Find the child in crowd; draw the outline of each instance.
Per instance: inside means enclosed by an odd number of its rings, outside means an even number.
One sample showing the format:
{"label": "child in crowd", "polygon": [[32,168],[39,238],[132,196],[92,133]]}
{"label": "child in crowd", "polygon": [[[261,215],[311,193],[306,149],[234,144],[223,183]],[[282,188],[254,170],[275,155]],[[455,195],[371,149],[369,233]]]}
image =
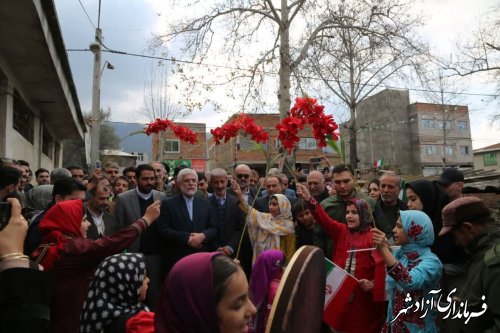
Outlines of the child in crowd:
{"label": "child in crowd", "polygon": [[247,219],[248,231],[253,250],[253,263],[259,254],[266,250],[274,249],[281,250],[285,253],[286,258],[289,262],[295,251],[295,230],[291,212],[291,204],[285,195],[277,194],[271,196],[269,202],[269,213],[260,212],[255,209],[250,207],[244,198],[241,190],[237,182],[232,179],[232,187],[240,202],[240,209],[247,214]]}
{"label": "child in crowd", "polygon": [[[439,285],[442,273],[442,264],[436,255],[430,251],[434,240],[434,234],[432,222],[426,214],[420,211],[411,210],[409,211],[400,211],[400,216],[393,231],[396,244],[401,246],[393,255],[389,248],[386,236],[381,230],[372,229],[374,243],[384,259],[387,269],[387,277],[386,286],[389,302],[385,328],[385,332],[439,332],[436,322],[436,307],[424,306],[417,308],[416,302],[427,305],[431,297],[428,293],[432,290],[439,290]],[[434,305],[438,302],[435,294]]]}
{"label": "child in crowd", "polygon": [[360,281],[350,298],[348,305],[342,309],[342,314],[338,316],[334,323],[329,323],[334,330],[344,332],[380,332],[383,326],[385,309],[385,276],[384,263],[381,257],[377,252],[372,250],[374,245],[371,232],[373,219],[367,202],[361,199],[354,199],[346,202],[346,224],[331,219],[321,206],[310,194],[307,187],[300,185],[297,191],[298,196],[307,202],[315,221],[324,228],[334,245],[332,253],[332,261]]}
{"label": "child in crowd", "polygon": [[137,253],[123,253],[108,257],[99,265],[92,282],[84,305],[80,323],[80,333],[92,332],[97,333],[154,333],[154,314],[142,303],[145,299],[149,281],[147,276],[144,255]]}
{"label": "child in crowd", "polygon": [[250,296],[257,310],[257,312],[250,322],[250,332],[255,333],[264,333],[275,296],[276,296],[283,273],[283,269],[285,262],[285,256],[282,251],[274,250],[268,250],[261,253],[257,258],[253,266],[250,281]]}
{"label": "child in crowd", "polygon": [[308,245],[313,245],[313,231],[315,223],[314,218],[310,210],[307,206],[307,203],[302,199],[298,199],[294,205],[292,211],[293,218],[295,222],[296,247],[298,250],[301,246]]}

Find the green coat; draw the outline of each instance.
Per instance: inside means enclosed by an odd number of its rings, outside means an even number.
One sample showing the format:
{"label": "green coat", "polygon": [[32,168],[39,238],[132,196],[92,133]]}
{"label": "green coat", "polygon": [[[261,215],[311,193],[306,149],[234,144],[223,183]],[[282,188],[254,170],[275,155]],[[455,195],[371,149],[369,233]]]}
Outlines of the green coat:
{"label": "green coat", "polygon": [[[448,320],[449,326],[455,332],[500,332],[500,225],[491,225],[479,236],[467,246],[467,251],[472,254],[468,263],[466,280],[462,290],[457,291],[459,298],[463,301],[468,301],[467,309],[472,312],[481,313],[483,303],[487,303],[487,309],[485,313],[476,318],[471,318],[467,325],[464,319],[458,319]],[[486,298],[484,302],[480,299],[484,295]]]}
{"label": "green coat", "polygon": [[[334,195],[327,198],[320,203],[323,208],[331,218],[342,223],[346,223],[346,205],[345,201],[339,195]],[[323,228],[319,224],[315,224],[314,229],[314,237],[313,241],[314,245],[319,247],[325,252],[325,257],[329,259],[332,258],[332,253],[333,245],[331,240]],[[371,198],[364,194],[354,191],[352,198],[362,199],[368,202],[369,205],[372,212],[374,211],[375,201]]]}

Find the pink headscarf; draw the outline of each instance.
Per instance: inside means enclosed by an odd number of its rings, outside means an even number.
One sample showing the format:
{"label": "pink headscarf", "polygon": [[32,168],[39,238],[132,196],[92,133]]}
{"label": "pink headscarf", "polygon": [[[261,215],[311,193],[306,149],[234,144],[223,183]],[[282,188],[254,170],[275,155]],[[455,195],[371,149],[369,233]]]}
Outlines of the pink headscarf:
{"label": "pink headscarf", "polygon": [[168,275],[163,285],[159,303],[155,318],[155,333],[184,333],[188,332],[207,333],[219,333],[219,326],[213,288],[213,273],[212,258],[221,254],[216,252],[214,253],[198,253],[187,256],[176,263]]}

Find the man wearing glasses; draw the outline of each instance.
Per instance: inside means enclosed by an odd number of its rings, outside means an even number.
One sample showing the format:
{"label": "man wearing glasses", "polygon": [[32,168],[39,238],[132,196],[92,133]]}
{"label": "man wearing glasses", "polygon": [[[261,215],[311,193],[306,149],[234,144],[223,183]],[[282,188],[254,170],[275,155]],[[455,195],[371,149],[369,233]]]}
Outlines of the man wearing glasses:
{"label": "man wearing glasses", "polygon": [[[249,205],[253,205],[254,199],[257,195],[257,189],[251,186],[250,187],[250,182],[251,170],[248,165],[244,164],[240,164],[235,168],[234,173],[234,177],[236,181],[240,187],[243,193],[245,199]],[[235,195],[234,191],[230,188],[228,188],[228,194]]]}

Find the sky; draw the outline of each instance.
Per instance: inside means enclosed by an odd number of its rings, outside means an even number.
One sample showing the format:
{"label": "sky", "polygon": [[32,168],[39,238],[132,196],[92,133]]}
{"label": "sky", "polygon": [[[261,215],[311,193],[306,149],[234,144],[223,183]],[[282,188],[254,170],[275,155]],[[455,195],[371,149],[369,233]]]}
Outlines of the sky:
{"label": "sky", "polygon": [[[100,25],[103,32],[103,44],[110,49],[144,55],[151,55],[148,45],[154,35],[165,31],[167,24],[181,15],[187,15],[181,10],[173,10],[171,4],[172,0],[102,0],[101,8]],[[92,103],[92,86],[93,54],[88,51],[73,51],[86,49],[93,40],[98,20],[98,0],[55,0],[56,8],[81,107],[84,112],[90,111]],[[146,58],[129,56],[103,52],[102,65],[107,61],[114,66],[114,70],[104,69],[102,73],[101,86],[101,107],[112,109],[111,121],[132,122],[147,122],[146,118],[138,113],[144,106],[144,85],[150,71],[158,66],[158,61]],[[497,0],[426,0],[417,3],[415,8],[424,14],[427,24],[422,30],[422,37],[430,42],[434,50],[442,54],[449,54],[453,50],[454,41],[468,37],[482,15],[490,10]],[[474,149],[494,144],[500,142],[500,121],[492,125],[490,119],[491,114],[500,108],[500,104],[484,96],[463,95],[456,103],[469,106],[473,144]],[[215,112],[212,107],[208,106],[190,114],[182,121],[207,123],[207,130],[221,125],[232,114],[228,112]],[[495,94],[495,85],[479,75],[465,79],[466,93]],[[426,97],[410,89],[410,101],[427,102]],[[169,52],[177,57],[183,58],[179,48],[171,44]],[[331,112],[339,120],[346,116],[344,111]],[[174,98],[180,99],[179,95],[173,94]],[[201,68],[200,75],[206,74]],[[189,12],[192,16],[198,12]],[[220,94],[223,100],[222,92],[213,92]],[[214,64],[218,59],[211,59]]]}

